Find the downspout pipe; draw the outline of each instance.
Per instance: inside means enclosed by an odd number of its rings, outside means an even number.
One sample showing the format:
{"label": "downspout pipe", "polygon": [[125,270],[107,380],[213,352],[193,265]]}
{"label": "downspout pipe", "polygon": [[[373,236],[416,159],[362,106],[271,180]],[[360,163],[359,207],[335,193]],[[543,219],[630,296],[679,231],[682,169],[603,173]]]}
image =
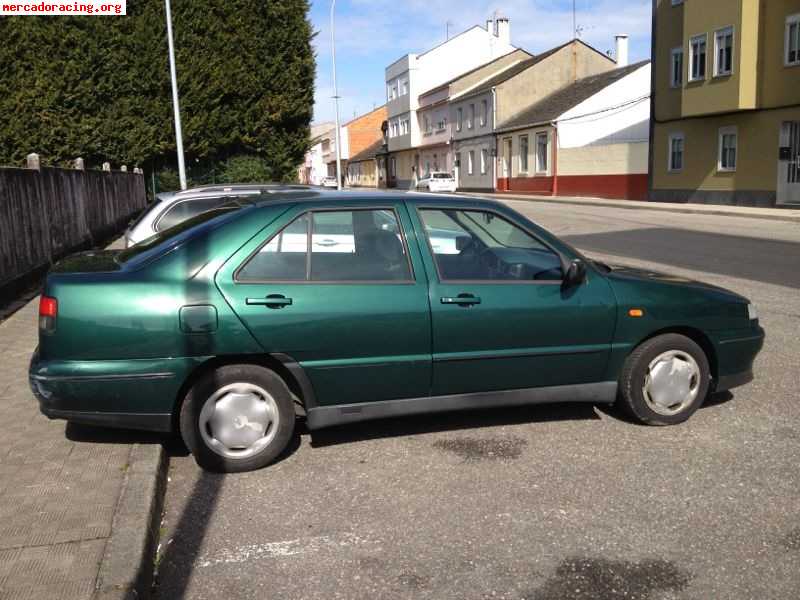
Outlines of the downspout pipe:
{"label": "downspout pipe", "polygon": [[553,128],[553,177],[552,196],[557,196],[558,194],[558,123],[554,120],[551,124]]}
{"label": "downspout pipe", "polygon": [[498,148],[499,146],[497,133],[495,133],[496,129],[497,98],[496,87],[492,87],[492,125],[493,141],[495,146],[492,158],[492,190],[496,192],[498,191],[497,178],[497,164],[499,156],[499,152]]}

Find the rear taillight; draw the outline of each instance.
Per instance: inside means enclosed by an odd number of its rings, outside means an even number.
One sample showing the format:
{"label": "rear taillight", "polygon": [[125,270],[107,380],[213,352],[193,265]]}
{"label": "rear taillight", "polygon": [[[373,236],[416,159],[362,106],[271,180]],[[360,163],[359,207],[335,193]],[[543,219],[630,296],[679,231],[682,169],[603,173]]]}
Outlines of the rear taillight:
{"label": "rear taillight", "polygon": [[51,297],[41,296],[39,306],[39,327],[41,331],[50,333],[55,331],[58,311],[58,303],[56,299]]}

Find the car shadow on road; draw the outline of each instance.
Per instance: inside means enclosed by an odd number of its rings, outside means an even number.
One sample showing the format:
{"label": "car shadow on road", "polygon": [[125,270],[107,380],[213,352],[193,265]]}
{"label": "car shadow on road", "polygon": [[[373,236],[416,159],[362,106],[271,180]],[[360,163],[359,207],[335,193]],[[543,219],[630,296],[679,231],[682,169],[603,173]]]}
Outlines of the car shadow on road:
{"label": "car shadow on road", "polygon": [[[608,416],[626,423],[648,427],[648,425],[644,425],[631,417],[617,406],[613,405],[598,405],[598,409],[604,414]],[[729,391],[712,393],[699,408],[700,411],[727,403],[733,399],[734,395]]]}
{"label": "car shadow on road", "polygon": [[600,420],[593,404],[563,403],[546,405],[484,409],[447,413],[440,413],[396,418],[337,426],[317,431],[308,431],[304,421],[298,422],[299,434],[310,436],[311,447],[322,447],[378,439],[429,433],[476,429],[508,425],[527,424],[577,420]]}

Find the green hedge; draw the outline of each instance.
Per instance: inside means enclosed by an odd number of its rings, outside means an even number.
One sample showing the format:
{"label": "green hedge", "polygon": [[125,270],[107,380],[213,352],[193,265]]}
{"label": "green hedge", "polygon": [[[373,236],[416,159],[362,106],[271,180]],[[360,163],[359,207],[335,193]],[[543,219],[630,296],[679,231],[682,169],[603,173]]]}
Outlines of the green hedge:
{"label": "green hedge", "polygon": [[[0,20],[0,62],[4,70],[0,82],[0,164],[21,166],[27,153],[38,152],[45,164],[66,164],[81,155],[92,168],[106,161],[158,170],[176,165],[174,134],[163,0],[128,0],[126,17],[5,17]],[[311,44],[313,33],[307,18],[308,0],[225,0],[173,0],[172,7],[186,159],[188,164],[224,164],[228,158],[241,155],[256,157],[273,179],[290,180],[306,149],[313,106],[315,62]]]}

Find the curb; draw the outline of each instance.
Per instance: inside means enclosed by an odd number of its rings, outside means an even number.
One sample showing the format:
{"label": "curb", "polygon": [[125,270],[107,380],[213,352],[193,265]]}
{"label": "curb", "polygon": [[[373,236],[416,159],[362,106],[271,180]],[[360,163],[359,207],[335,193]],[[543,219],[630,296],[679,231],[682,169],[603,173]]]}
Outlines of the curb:
{"label": "curb", "polygon": [[161,444],[136,444],[131,448],[127,473],[113,519],[111,535],[107,542],[97,578],[97,588],[91,600],[140,600],[149,597],[153,578],[153,564],[158,537],[166,485],[166,477],[169,460]]}
{"label": "curb", "polygon": [[683,204],[673,204],[653,202],[643,206],[639,203],[633,204],[629,201],[600,199],[582,200],[563,198],[554,199],[549,197],[496,194],[485,194],[471,193],[467,195],[483,197],[489,197],[499,200],[508,200],[530,202],[542,202],[554,204],[566,204],[570,205],[608,207],[632,210],[651,210],[665,212],[675,212],[687,214],[698,214],[716,216],[736,217],[800,223],[800,215],[790,214],[781,215],[781,211],[793,209],[773,209],[777,214],[753,213],[754,214],[728,211],[723,208],[704,207],[700,208]]}

